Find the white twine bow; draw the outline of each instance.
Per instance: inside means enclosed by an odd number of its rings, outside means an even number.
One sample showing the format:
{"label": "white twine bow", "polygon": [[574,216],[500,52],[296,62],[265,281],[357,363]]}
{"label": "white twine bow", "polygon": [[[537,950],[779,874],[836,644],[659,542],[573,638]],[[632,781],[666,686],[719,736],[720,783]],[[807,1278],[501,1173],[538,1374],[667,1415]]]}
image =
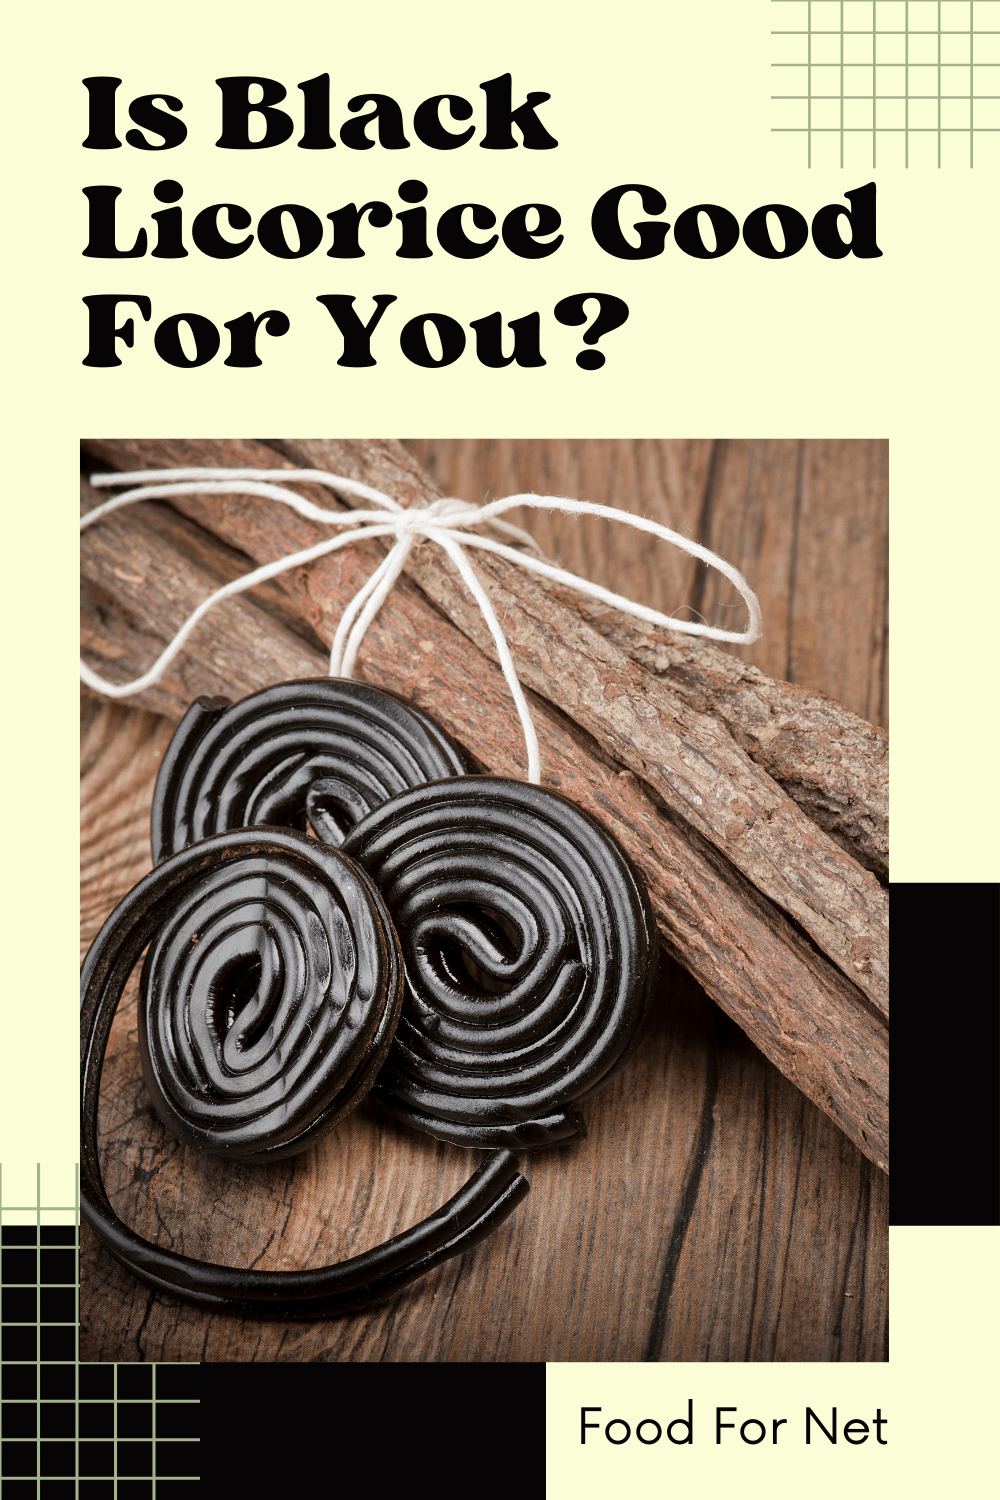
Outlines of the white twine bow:
{"label": "white twine bow", "polygon": [[[269,470],[212,468],[182,468],[128,473],[101,473],[90,478],[95,487],[136,485],[80,517],[82,530],[132,502],[188,495],[251,495],[287,505],[309,520],[350,530],[253,570],[212,593],[197,607],[147,672],[131,682],[116,685],[101,678],[81,660],[80,675],[87,687],[115,699],[135,694],[157,682],[205,614],[219,602],[363,538],[395,538],[385,558],[345,608],[332,643],[329,675],[351,678],[364,635],[400,575],[414,545],[424,538],[437,543],[451,558],[487,622],[522,725],[527,750],[529,783],[540,782],[540,758],[534,726],[506,638],[489,598],[463,549],[470,546],[488,551],[650,623],[676,631],[735,644],[751,643],[760,637],[762,621],[758,599],[741,573],[708,549],[656,522],[607,506],[560,497],[518,494],[482,505],[442,498],[427,506],[405,508],[388,495],[356,481],[314,469]],[[637,603],[545,561],[531,535],[501,518],[504,512],[518,506],[581,515],[597,515],[663,539],[721,572],[739,591],[749,610],[748,628],[742,633],[677,619]],[[376,510],[328,511],[283,486],[289,481],[317,484],[373,502]],[[530,550],[519,550],[493,538],[470,533],[470,528],[486,524]]]}

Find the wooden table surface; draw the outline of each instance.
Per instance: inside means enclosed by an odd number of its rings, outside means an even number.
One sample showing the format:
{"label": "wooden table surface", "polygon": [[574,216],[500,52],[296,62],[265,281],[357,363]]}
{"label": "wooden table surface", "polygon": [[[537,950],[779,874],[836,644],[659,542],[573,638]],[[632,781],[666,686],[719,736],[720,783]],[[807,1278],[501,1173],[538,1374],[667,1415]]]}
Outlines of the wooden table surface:
{"label": "wooden table surface", "polygon": [[[214,1315],[154,1295],[121,1269],[85,1229],[81,1262],[81,1360],[881,1360],[887,1357],[887,1180],[767,1061],[679,967],[667,962],[654,1026],[638,1055],[587,1108],[587,1141],[521,1160],[532,1193],[493,1237],[370,1312],[307,1324],[261,1323]],[[525,491],[570,495],[636,510],[700,540],[744,571],[761,597],[766,635],[741,653],[770,673],[825,691],[878,724],[886,722],[887,453],[884,442],[413,441],[408,444],[444,491],[474,500]],[[309,1153],[269,1168],[207,1162],[171,1139],[152,1112],[138,1068],[134,981],[116,1019],[102,1086],[101,1140],[106,1184],[118,1212],[146,1236],[188,1255],[267,1270],[316,1266],[357,1253],[426,1216],[458,1188],[478,1157],[407,1130],[369,1102]],[[146,712],[84,699],[82,722],[82,937],[84,950],[115,903],[150,866],[148,823],[151,789],[173,725]],[[569,522],[526,517],[545,550],[563,565],[668,612],[690,605],[713,623],[731,623],[731,590],[690,560],[603,521]]]}

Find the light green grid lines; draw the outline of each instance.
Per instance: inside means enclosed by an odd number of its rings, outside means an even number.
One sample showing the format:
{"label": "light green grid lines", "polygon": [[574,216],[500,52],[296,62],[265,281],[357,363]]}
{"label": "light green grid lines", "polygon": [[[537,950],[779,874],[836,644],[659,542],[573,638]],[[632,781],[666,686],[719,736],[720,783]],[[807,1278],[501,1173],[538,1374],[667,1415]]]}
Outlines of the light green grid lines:
{"label": "light green grid lines", "polygon": [[64,1167],[48,1173],[21,1165],[0,1175],[0,1468],[5,1500],[168,1500],[178,1483],[197,1483],[199,1467],[199,1365],[142,1363],[79,1365],[77,1302],[79,1278],[79,1170]]}
{"label": "light green grid lines", "polygon": [[901,167],[969,167],[1000,163],[1000,0],[772,0],[772,131],[785,136],[801,137],[803,165],[852,168]]}

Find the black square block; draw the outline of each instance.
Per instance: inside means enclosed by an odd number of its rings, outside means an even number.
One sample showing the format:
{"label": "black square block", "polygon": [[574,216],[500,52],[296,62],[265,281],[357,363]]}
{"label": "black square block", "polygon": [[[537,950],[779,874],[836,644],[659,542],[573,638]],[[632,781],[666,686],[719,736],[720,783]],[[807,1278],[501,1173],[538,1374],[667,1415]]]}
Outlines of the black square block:
{"label": "black square block", "polygon": [[70,1402],[47,1402],[41,1408],[41,1422],[40,1437],[45,1438],[73,1438],[76,1434],[76,1405]]}
{"label": "black square block", "polygon": [[17,1439],[34,1439],[36,1435],[36,1405],[28,1402],[4,1402],[2,1410],[2,1436],[4,1440]]}
{"label": "black square block", "polygon": [[77,1452],[75,1442],[44,1442],[40,1443],[40,1475],[45,1476],[74,1476],[76,1471],[75,1457]]}
{"label": "black square block", "polygon": [[117,1400],[148,1400],[152,1398],[152,1367],[148,1365],[118,1365],[117,1370]]}
{"label": "black square block", "polygon": [[153,1473],[153,1444],[148,1442],[119,1441],[117,1445],[117,1471],[119,1476],[144,1477],[151,1477]]}
{"label": "black square block", "polygon": [[152,1424],[153,1408],[152,1403],[119,1403],[117,1410],[117,1437],[122,1438],[149,1438],[152,1434]]}
{"label": "black square block", "polygon": [[2,1396],[4,1400],[19,1400],[34,1401],[36,1397],[36,1368],[31,1366],[5,1365],[2,1371]]}
{"label": "black square block", "polygon": [[79,1388],[81,1400],[112,1400],[114,1396],[114,1366],[103,1364],[81,1364],[79,1368]]}
{"label": "black square block", "polygon": [[[4,1443],[2,1449],[2,1476],[5,1481],[13,1478],[34,1477],[36,1473],[36,1446],[34,1442],[15,1442]],[[5,1483],[4,1488],[5,1500],[8,1487]]]}
{"label": "black square block", "polygon": [[4,1287],[0,1301],[0,1315],[4,1324],[35,1323],[37,1314],[37,1298],[35,1289],[33,1285],[29,1287]]}
{"label": "black square block", "polygon": [[43,1249],[40,1253],[40,1265],[39,1282],[43,1285],[63,1284],[75,1286],[77,1279],[77,1263],[76,1252],[71,1248],[66,1249]]}
{"label": "black square block", "polygon": [[40,1395],[43,1401],[70,1401],[76,1397],[76,1367],[72,1365],[51,1365],[40,1370]]}
{"label": "black square block", "polygon": [[201,1403],[176,1403],[158,1402],[156,1408],[156,1434],[158,1438],[199,1438],[201,1434]]}
{"label": "black square block", "polygon": [[76,1321],[76,1287],[43,1287],[39,1293],[39,1303],[40,1319],[42,1323],[70,1323]]}
{"label": "black square block", "polygon": [[125,1480],[119,1479],[117,1487],[117,1500],[152,1500],[153,1486],[151,1479],[135,1479]]}
{"label": "black square block", "polygon": [[200,1400],[203,1388],[203,1366],[199,1364],[157,1364],[156,1369],[156,1400]]}
{"label": "black square block", "polygon": [[200,1476],[200,1442],[156,1442],[156,1474],[158,1482],[165,1477]]}
{"label": "black square block", "polygon": [[40,1241],[43,1246],[70,1246],[75,1247],[77,1243],[77,1228],[72,1225],[62,1225],[60,1226],[43,1226],[40,1233],[41,1237]]}
{"label": "black square block", "polygon": [[40,1359],[44,1362],[75,1361],[76,1355],[76,1325],[63,1327],[43,1325],[40,1331],[39,1350]]}
{"label": "black square block", "polygon": [[36,1285],[38,1268],[36,1251],[32,1248],[5,1248],[0,1257],[0,1278],[5,1286],[21,1283]]}
{"label": "black square block", "polygon": [[15,1326],[3,1327],[0,1345],[3,1361],[36,1361],[36,1346],[35,1327]]}
{"label": "black square block", "polygon": [[36,1231],[35,1226],[19,1226],[5,1225],[0,1232],[0,1242],[4,1247],[11,1246],[34,1246],[36,1242]]}
{"label": "black square block", "polygon": [[79,1415],[79,1436],[89,1438],[110,1438],[114,1436],[114,1405],[110,1403],[81,1402],[78,1409]]}
{"label": "black square block", "polygon": [[90,1477],[113,1476],[115,1471],[115,1455],[114,1444],[110,1442],[81,1441],[78,1446],[79,1450],[79,1473],[81,1477],[86,1476]]}

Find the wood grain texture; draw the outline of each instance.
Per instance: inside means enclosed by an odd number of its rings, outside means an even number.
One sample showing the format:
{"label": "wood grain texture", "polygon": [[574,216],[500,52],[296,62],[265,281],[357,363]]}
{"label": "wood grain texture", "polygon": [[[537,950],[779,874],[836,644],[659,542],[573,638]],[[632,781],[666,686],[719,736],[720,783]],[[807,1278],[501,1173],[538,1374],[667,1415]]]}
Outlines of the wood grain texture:
{"label": "wood grain texture", "polygon": [[[664,631],[567,590],[555,593],[620,651],[666,684],[685,706],[718,719],[745,753],[851,856],[885,882],[888,878],[888,735],[827,696],[768,675],[711,642]],[[113,682],[139,676],[158,654],[191,608],[221,583],[251,569],[253,560],[182,517],[168,505],[152,502],[131,514],[131,525],[90,529],[82,536],[82,644],[88,660]],[[194,695],[219,692],[226,673],[232,690],[247,691],[279,677],[325,671],[323,643],[287,605],[287,597],[277,584],[268,584],[206,616],[170,672],[135,701],[177,718]],[[685,557],[671,548],[621,547],[625,533],[603,521],[611,551],[596,558],[583,551],[569,559],[574,567],[594,568],[607,581],[609,556],[628,592],[652,598],[647,563],[662,550],[664,563]],[[496,444],[462,445],[463,454],[478,451],[485,470]],[[88,511],[103,497],[83,481],[81,507]],[[258,640],[256,650],[234,649],[226,637]],[[586,533],[571,525],[558,536],[586,541]],[[576,445],[602,460],[605,443]],[[689,449],[687,444],[648,444],[655,450]],[[765,595],[766,614],[786,605]],[[551,525],[552,518],[540,512],[530,519]],[[284,628],[304,640],[280,639]],[[259,607],[273,618],[261,621]]]}
{"label": "wood grain texture", "polygon": [[[533,1193],[492,1239],[371,1313],[310,1325],[265,1325],[206,1315],[146,1292],[85,1232],[81,1276],[81,1359],[463,1360],[467,1359],[878,1360],[886,1358],[887,1182],[835,1125],[777,1072],[683,970],[668,962],[653,1032],[623,1074],[588,1107],[589,1138],[580,1147],[524,1160]],[[470,1174],[468,1154],[412,1134],[367,1104],[315,1151],[271,1169],[213,1167],[167,1138],[146,1102],[136,1059],[134,995],[129,993],[116,1022],[103,1086],[102,1149],[112,1201],[134,1227],[178,1249],[235,1264],[284,1268],[316,1264],[366,1248],[431,1211]],[[148,810],[154,776],[172,726],[137,709],[89,705],[84,737],[84,944],[119,898],[149,866]],[[674,927],[708,976],[722,962],[731,908],[750,923],[748,953],[767,943],[773,912],[728,860],[704,847],[692,881],[688,839],[651,802],[630,834],[633,857],[655,836],[661,856],[682,861],[667,893]],[[405,617],[373,634],[381,679],[439,714],[442,690],[456,691],[454,733],[475,735],[478,712],[509,713],[501,678],[468,672],[469,644],[421,654],[420,670],[397,682],[384,668],[414,655]],[[637,480],[697,497],[693,535],[720,456],[716,444],[628,445]],[[606,445],[479,445],[550,450],[544,479],[502,484],[496,492],[530,488],[602,498],[592,480],[618,463]],[[629,816],[636,806],[634,773],[592,755],[588,783],[577,788],[572,767],[558,785],[571,796],[592,798],[611,820]],[[788,991],[820,1007],[829,972],[810,944],[784,946]],[[574,736],[540,698],[532,701],[543,728],[543,754],[563,775]],[[700,685],[690,660],[671,659],[662,670],[693,702]],[[323,591],[302,578],[293,582],[322,628]],[[601,581],[639,595],[621,556]],[[518,774],[517,729],[499,749],[497,766]],[[866,600],[884,586],[873,565],[853,586]],[[576,453],[576,483],[558,482],[567,449]],[[564,564],[600,577],[598,556]],[[440,481],[442,488],[478,499],[477,491]],[[749,964],[747,1004],[755,1003]],[[734,701],[752,678],[739,678]]]}
{"label": "wood grain texture", "polygon": [[[633,511],[697,540],[701,515],[712,480],[717,444],[709,440],[600,440],[431,440],[403,440],[443,493],[479,503],[519,493],[566,496]],[[635,534],[600,517],[570,517],[518,508],[509,518],[530,531],[546,554],[561,566],[665,613],[693,619],[689,604],[700,569],[697,561],[682,551],[644,539],[637,546]]]}
{"label": "wood grain texture", "polygon": [[[379,1310],[311,1324],[262,1324],[205,1313],[150,1293],[119,1267],[85,1229],[81,1263],[81,1360],[883,1360],[886,1356],[887,1179],[775,1070],[679,967],[668,962],[653,1031],[630,1065],[588,1109],[590,1135],[579,1147],[524,1160],[532,1195],[487,1243],[437,1270]],[[180,1251],[235,1265],[280,1269],[320,1264],[367,1248],[433,1210],[469,1175],[470,1154],[407,1131],[368,1103],[312,1152],[270,1168],[212,1164],[168,1137],[150,1108],[138,1068],[134,986],[116,1018],[102,1089],[101,1146],[108,1189],[117,1211],[138,1230]],[[153,781],[172,726],[153,714],[89,701],[83,735],[83,943],[87,945],[108,910],[149,866],[148,819]]]}
{"label": "wood grain texture", "polygon": [[[695,714],[585,623],[501,559],[483,564],[525,683],[541,690],[532,702],[546,779],[609,824],[645,876],[665,944],[768,1056],[878,1164],[887,1170],[886,898],[876,880],[822,832],[739,747],[713,717]],[[371,627],[360,662],[372,664],[375,680],[426,707],[496,775],[523,775],[524,744],[478,610],[430,548],[415,553],[410,578],[402,577]],[[295,512],[252,496],[176,497],[182,513],[261,563],[313,544],[322,533]],[[435,495],[422,471],[398,443],[314,441],[281,443],[301,463],[373,482],[406,504]],[[367,542],[281,576],[281,587],[310,627],[327,642],[341,611],[382,556],[377,543]],[[215,465],[282,468],[289,460],[253,440],[125,440],[87,444],[92,453],[120,468]]]}
{"label": "wood grain texture", "polygon": [[[128,681],[146,672],[195,608],[214,591],[252,568],[252,561],[164,505],[149,501],[130,515],[128,527],[97,524],[81,533],[81,647],[91,668],[109,682]],[[162,678],[144,691],[142,705],[170,717],[179,717],[196,695],[244,694],[287,678],[325,674],[329,659],[311,631],[287,608],[283,594],[272,585],[230,599],[208,615]],[[86,513],[108,498],[81,478],[81,514]]]}
{"label": "wood grain texture", "polygon": [[[406,443],[443,492],[476,501],[525,492],[564,495],[638,512],[674,529],[719,553],[748,577],[762,601],[765,631],[758,643],[720,648],[778,678],[819,690],[874,724],[887,726],[888,444],[883,440],[558,441],[406,439]],[[545,551],[561,565],[658,609],[731,629],[742,619],[742,602],[724,577],[667,547],[637,547],[627,530],[596,518],[568,519],[524,510],[510,516],[533,531]]]}

